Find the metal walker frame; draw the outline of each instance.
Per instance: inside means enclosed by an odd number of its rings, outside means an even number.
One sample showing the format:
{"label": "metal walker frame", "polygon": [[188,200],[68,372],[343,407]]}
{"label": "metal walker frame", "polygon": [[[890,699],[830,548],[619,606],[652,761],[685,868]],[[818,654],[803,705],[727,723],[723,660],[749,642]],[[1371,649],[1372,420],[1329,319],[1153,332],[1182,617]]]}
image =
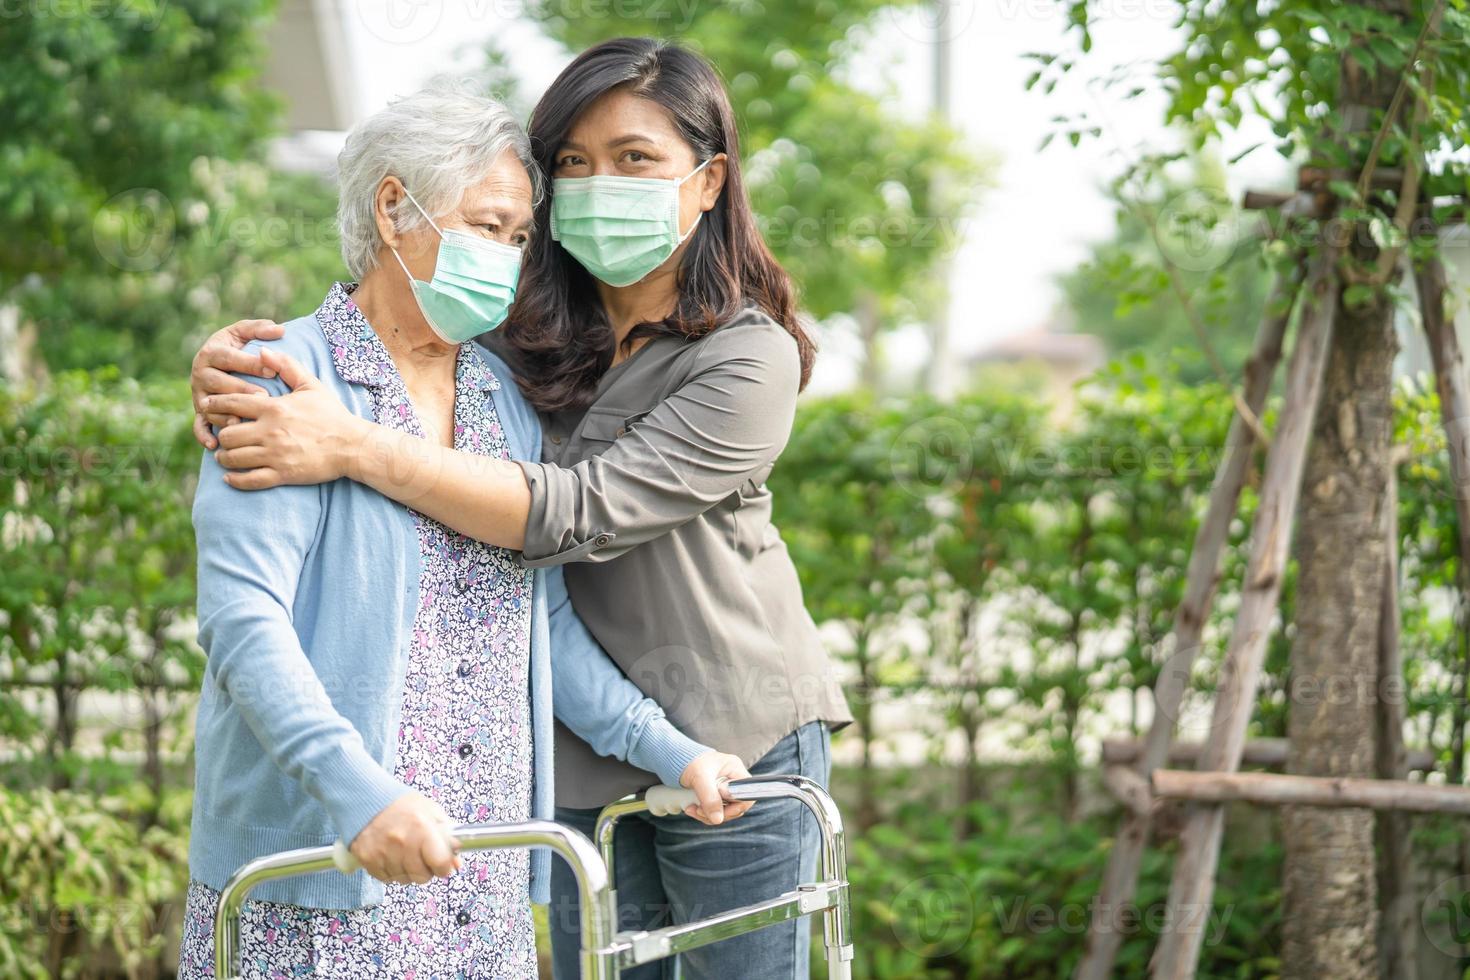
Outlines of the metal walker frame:
{"label": "metal walker frame", "polygon": [[[849,980],[853,955],[844,830],[841,815],[832,798],[815,782],[802,776],[765,776],[730,782],[731,795],[738,800],[794,799],[804,804],[816,819],[821,834],[820,879],[778,896],[699,920],[648,931],[618,931],[612,871],[614,832],[619,819],[651,809],[665,813],[696,801],[692,791],[657,788],[608,806],[601,812],[595,826],[596,845],[576,830],[545,820],[505,823],[463,824],[451,829],[464,851],[533,846],[548,847],[570,866],[579,888],[581,923],[581,975],[584,980],[615,980],[626,969],[800,917],[822,913],[829,980]],[[214,948],[217,980],[234,980],[238,977],[239,913],[251,889],[267,881],[325,870],[351,870],[344,847],[327,845],[265,855],[242,866],[222,888],[215,918]]]}

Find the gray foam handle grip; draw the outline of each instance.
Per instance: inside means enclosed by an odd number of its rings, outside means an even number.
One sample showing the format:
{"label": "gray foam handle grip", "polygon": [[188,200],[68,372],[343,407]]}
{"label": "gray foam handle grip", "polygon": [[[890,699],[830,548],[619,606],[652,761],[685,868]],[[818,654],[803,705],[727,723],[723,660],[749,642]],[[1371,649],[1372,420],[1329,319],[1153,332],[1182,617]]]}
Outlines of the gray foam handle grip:
{"label": "gray foam handle grip", "polygon": [[645,794],[645,801],[651,814],[655,816],[670,816],[682,814],[687,806],[698,804],[698,798],[693,790],[659,785],[648,789]]}

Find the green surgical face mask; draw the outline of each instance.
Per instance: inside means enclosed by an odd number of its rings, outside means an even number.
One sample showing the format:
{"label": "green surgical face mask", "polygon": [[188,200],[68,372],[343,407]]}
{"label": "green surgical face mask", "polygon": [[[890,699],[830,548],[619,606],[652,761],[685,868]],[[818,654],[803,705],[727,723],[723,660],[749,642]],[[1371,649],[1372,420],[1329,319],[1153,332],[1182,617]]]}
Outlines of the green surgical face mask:
{"label": "green surgical face mask", "polygon": [[549,232],[592,275],[609,286],[620,287],[636,283],[660,266],[697,227],[699,215],[686,233],[679,233],[679,186],[711,162],[707,159],[683,178],[674,179],[603,176],[554,179]]}
{"label": "green surgical face mask", "polygon": [[434,274],[429,283],[414,279],[395,247],[392,251],[408,277],[417,303],[431,329],[447,343],[462,344],[500,325],[504,320],[515,298],[522,258],[521,249],[459,231],[440,229],[406,189],[404,193],[441,237]]}

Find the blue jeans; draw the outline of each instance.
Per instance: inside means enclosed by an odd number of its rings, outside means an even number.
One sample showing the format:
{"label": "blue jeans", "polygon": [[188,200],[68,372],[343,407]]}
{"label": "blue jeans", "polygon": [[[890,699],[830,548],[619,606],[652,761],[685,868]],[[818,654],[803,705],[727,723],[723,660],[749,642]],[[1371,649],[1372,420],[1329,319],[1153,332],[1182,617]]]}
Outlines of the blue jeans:
{"label": "blue jeans", "polygon": [[[620,929],[645,930],[690,921],[787,892],[817,876],[820,837],[816,822],[804,805],[794,800],[765,800],[727,826],[709,827],[684,815],[656,818],[643,813],[624,818],[617,827],[614,859]],[[749,980],[807,979],[812,919],[802,918],[729,939],[668,959],[622,972],[625,980]],[[553,860],[549,916],[555,980],[576,980],[579,976],[579,901],[575,880],[563,861]],[[752,775],[801,774],[826,787],[830,772],[829,734],[824,722],[811,722],[783,739],[751,768]],[[592,837],[598,810],[557,807],[555,819]]]}

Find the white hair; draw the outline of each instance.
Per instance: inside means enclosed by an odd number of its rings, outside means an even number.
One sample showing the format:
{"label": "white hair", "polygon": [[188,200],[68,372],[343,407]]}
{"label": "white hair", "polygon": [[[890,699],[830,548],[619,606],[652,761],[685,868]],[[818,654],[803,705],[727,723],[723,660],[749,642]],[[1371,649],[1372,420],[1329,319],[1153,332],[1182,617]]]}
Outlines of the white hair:
{"label": "white hair", "polygon": [[[338,217],[343,259],[352,276],[359,280],[376,268],[383,241],[376,222],[376,193],[384,177],[397,177],[428,214],[435,219],[456,209],[468,189],[480,183],[496,160],[509,148],[525,166],[532,184],[533,203],[539,203],[544,184],[525,132],[504,105],[465,79],[437,78],[418,93],[391,102],[387,107],[355,126],[348,134],[338,158]],[[414,204],[404,199],[390,214],[398,230],[406,232],[426,223]]]}

